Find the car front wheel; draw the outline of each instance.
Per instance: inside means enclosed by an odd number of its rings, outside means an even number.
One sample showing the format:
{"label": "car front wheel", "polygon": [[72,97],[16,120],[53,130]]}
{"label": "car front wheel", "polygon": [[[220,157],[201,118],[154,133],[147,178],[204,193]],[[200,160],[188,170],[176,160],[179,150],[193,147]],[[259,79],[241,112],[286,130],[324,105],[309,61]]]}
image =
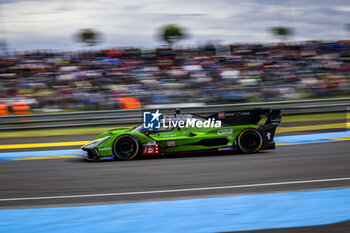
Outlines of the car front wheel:
{"label": "car front wheel", "polygon": [[116,158],[116,159],[123,160],[130,160],[136,158],[139,153],[139,148],[140,148],[138,139],[133,136],[129,135],[120,135],[115,141],[113,145],[113,151]]}

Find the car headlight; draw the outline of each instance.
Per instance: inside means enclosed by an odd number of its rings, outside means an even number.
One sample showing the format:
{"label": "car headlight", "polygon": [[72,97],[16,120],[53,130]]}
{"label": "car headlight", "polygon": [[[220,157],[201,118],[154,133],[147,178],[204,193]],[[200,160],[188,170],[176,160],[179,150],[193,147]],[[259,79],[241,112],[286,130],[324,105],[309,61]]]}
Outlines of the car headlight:
{"label": "car headlight", "polygon": [[85,145],[80,148],[82,149],[93,149],[95,148],[102,143],[111,137],[112,136],[108,136],[92,141]]}

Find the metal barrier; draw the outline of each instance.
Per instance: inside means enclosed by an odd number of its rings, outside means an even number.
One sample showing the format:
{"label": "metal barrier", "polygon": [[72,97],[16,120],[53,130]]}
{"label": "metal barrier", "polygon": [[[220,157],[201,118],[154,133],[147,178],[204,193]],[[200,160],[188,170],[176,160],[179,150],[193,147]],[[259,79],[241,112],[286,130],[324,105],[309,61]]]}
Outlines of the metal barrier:
{"label": "metal barrier", "polygon": [[[119,110],[97,111],[89,111],[66,113],[35,114],[29,115],[18,115],[0,116],[0,131],[29,129],[43,129],[54,128],[71,127],[113,125],[117,126],[128,125],[133,125],[142,121],[141,120],[142,109],[136,110]],[[213,105],[194,107],[187,107],[181,108],[182,112],[203,115],[208,115],[213,112],[250,109],[259,108],[264,108],[281,109],[284,116],[285,115],[336,112],[345,112],[347,107],[350,106],[350,98],[335,98],[333,99],[322,99],[295,101],[282,101],[270,102],[248,103]],[[173,111],[173,108],[159,108],[161,112]],[[147,107],[143,110],[157,109],[156,106],[151,107]]]}

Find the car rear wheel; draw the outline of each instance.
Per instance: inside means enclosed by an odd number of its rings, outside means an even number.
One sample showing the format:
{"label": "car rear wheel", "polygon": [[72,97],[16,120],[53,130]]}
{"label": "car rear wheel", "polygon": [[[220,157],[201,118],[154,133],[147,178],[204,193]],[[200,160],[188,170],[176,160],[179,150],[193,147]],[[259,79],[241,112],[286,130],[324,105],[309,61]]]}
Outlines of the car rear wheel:
{"label": "car rear wheel", "polygon": [[116,159],[123,160],[130,160],[136,158],[139,153],[139,148],[140,148],[138,139],[130,135],[120,135],[115,141],[113,147],[113,151]]}
{"label": "car rear wheel", "polygon": [[261,147],[263,142],[261,134],[257,130],[253,129],[244,129],[239,135],[237,140],[238,146],[241,151],[245,153],[252,153],[257,152],[259,151]]}

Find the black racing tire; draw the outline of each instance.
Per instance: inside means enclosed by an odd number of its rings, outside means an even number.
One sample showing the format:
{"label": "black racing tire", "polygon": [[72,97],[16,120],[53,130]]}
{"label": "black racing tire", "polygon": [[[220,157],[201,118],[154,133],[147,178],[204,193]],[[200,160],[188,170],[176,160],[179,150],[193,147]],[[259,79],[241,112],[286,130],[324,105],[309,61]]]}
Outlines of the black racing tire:
{"label": "black racing tire", "polygon": [[237,140],[238,147],[240,150],[241,151],[245,153],[254,153],[259,151],[262,146],[263,142],[262,136],[261,135],[259,131],[255,129],[250,128],[242,131],[241,132],[238,137]]}
{"label": "black racing tire", "polygon": [[131,135],[125,134],[116,138],[116,139],[113,144],[113,152],[116,160],[130,160],[134,159],[139,155],[140,149],[140,144],[138,139]]}

